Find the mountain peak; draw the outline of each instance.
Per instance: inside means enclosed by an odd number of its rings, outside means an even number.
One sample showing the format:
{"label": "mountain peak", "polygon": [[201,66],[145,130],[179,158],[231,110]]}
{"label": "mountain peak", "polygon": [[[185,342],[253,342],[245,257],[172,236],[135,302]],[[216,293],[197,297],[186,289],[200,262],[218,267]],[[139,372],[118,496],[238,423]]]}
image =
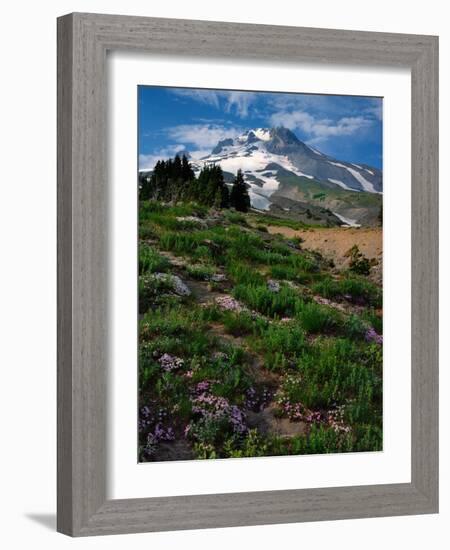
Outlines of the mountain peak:
{"label": "mountain peak", "polygon": [[224,171],[234,174],[241,168],[247,180],[256,194],[268,197],[277,189],[281,181],[286,175],[315,180],[327,186],[338,187],[352,191],[366,191],[374,193],[382,193],[382,175],[380,171],[367,165],[358,165],[343,161],[339,161],[311,147],[298,138],[294,132],[284,126],[270,127],[252,127],[235,137],[227,137],[218,142],[210,154],[202,158],[198,165],[210,162],[219,163]]}
{"label": "mountain peak", "polygon": [[303,144],[292,131],[284,127],[275,127],[271,128],[263,127],[253,128],[248,129],[234,139],[229,138],[219,141],[213,153],[217,153],[221,151],[223,147],[234,145],[243,145],[243,146],[260,141],[260,142],[273,143],[274,146],[289,146]]}
{"label": "mountain peak", "polygon": [[244,133],[237,137],[237,142],[242,144],[247,143],[252,143],[256,141],[269,141],[271,138],[271,129],[267,128],[253,128],[245,131]]}
{"label": "mountain peak", "polygon": [[292,131],[285,127],[281,126],[270,129],[270,133],[272,141],[280,142],[285,145],[297,145],[302,143]]}

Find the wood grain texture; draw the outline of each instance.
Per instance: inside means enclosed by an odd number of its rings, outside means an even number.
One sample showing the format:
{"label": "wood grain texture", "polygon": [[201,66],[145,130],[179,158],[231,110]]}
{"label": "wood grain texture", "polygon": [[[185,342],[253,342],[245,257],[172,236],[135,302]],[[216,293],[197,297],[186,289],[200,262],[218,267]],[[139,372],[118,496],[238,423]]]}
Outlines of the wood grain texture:
{"label": "wood grain texture", "polygon": [[[71,14],[58,19],[58,531],[75,536],[265,524],[438,512],[438,284],[438,192],[438,42],[437,37],[335,30],[88,14]],[[108,333],[108,185],[106,171],[106,51],[125,49],[156,54],[221,57],[295,63],[303,62],[411,67],[412,80],[412,482],[405,484],[187,496],[107,501],[106,496],[106,401]]]}
{"label": "wood grain texture", "polygon": [[416,488],[431,499],[437,508],[438,504],[438,312],[439,305],[438,290],[438,126],[438,43],[436,39],[422,53],[412,67],[412,194],[412,297],[411,337],[412,343],[412,478]]}
{"label": "wood grain texture", "polygon": [[72,209],[71,171],[72,165],[72,103],[71,99],[72,79],[72,62],[70,54],[72,50],[72,24],[71,17],[58,20],[58,54],[57,65],[58,99],[57,109],[58,113],[57,198],[58,209],[57,230],[57,277],[58,281],[57,298],[57,360],[58,364],[57,377],[57,389],[58,395],[57,418],[58,441],[57,450],[57,529],[64,532],[71,532],[73,509],[72,448],[71,436],[72,420],[72,386],[71,382],[72,370],[72,294],[71,290],[72,270],[72,233],[71,229]]}

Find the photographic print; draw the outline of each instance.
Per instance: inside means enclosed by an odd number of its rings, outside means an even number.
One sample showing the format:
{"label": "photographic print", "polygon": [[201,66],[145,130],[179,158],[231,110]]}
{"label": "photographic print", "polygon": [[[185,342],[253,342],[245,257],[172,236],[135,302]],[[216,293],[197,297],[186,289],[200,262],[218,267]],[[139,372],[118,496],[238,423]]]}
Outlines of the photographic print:
{"label": "photographic print", "polygon": [[383,203],[382,98],[355,96],[138,86],[138,186],[139,206],[138,257],[139,319],[138,458],[141,462],[382,451],[382,347],[382,207]]}

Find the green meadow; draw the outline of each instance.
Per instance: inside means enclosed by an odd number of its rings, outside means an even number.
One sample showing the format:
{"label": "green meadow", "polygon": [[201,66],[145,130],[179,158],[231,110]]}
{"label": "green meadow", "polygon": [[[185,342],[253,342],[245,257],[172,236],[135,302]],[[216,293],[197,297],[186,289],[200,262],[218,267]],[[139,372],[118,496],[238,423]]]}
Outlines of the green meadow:
{"label": "green meadow", "polygon": [[266,227],[271,224],[293,226],[296,222],[272,219],[269,215],[200,205],[194,202],[165,202],[141,198],[139,217],[139,461],[148,461],[251,457],[302,454],[378,451],[382,449],[382,288],[371,281],[369,263],[366,270],[349,267],[340,271],[319,253],[303,248],[301,240],[270,234]]}

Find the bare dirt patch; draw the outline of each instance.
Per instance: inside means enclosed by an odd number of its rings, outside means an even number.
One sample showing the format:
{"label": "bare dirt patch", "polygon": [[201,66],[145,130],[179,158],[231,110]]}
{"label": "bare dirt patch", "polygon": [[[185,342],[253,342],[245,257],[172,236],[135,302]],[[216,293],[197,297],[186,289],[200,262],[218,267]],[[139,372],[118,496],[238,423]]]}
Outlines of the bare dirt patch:
{"label": "bare dirt patch", "polygon": [[275,413],[276,408],[273,403],[259,412],[246,411],[248,425],[251,428],[257,428],[260,433],[267,434],[271,434],[290,437],[304,434],[306,430],[307,424],[304,422],[293,422],[286,418],[278,418]]}
{"label": "bare dirt patch", "polygon": [[300,230],[295,230],[287,227],[269,226],[267,228],[270,234],[281,234],[288,238],[300,237],[303,240],[302,247],[306,249],[319,251],[325,258],[333,260],[338,269],[342,269],[347,268],[350,260],[346,254],[352,246],[357,245],[361,253],[369,259],[375,259],[377,263],[371,270],[371,278],[375,281],[381,283],[382,277],[382,242],[383,240],[381,228],[323,228]]}

